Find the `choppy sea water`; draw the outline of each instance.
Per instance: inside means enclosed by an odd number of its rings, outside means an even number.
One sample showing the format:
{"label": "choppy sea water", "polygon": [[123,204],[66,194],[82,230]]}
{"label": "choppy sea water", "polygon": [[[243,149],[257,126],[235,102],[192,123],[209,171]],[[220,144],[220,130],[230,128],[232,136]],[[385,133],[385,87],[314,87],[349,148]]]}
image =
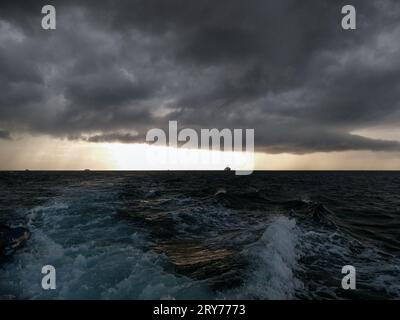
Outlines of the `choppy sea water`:
{"label": "choppy sea water", "polygon": [[[257,172],[249,176],[238,176],[223,172],[0,172],[0,224],[29,227],[33,235],[28,243],[11,257],[0,262],[0,296],[13,296],[18,299],[377,299],[400,299],[400,172]],[[50,264],[57,269],[57,290],[44,291],[41,287],[41,267]],[[353,265],[357,271],[357,290],[342,290],[341,285],[343,265]]]}

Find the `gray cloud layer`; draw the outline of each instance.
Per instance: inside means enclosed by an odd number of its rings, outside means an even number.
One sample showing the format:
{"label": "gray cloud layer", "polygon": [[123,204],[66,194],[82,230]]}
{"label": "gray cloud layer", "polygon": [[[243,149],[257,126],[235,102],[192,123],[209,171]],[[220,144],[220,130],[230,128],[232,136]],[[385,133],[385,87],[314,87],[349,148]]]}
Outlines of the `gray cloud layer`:
{"label": "gray cloud layer", "polygon": [[166,126],[169,120],[178,120],[180,126],[198,128],[256,128],[256,146],[261,151],[303,153],[319,151],[363,150],[386,151],[399,151],[399,142],[368,139],[352,134],[355,130],[374,126],[395,127],[400,119],[400,4],[396,0],[352,1],[358,12],[358,29],[354,32],[341,30],[341,7],[348,2],[323,0],[300,1],[296,0],[211,0],[52,1],[57,9],[57,31],[41,30],[41,1],[27,1],[1,1],[0,9],[0,138],[10,138],[10,133],[28,132],[34,134],[40,133],[95,142],[138,142],[149,128]]}

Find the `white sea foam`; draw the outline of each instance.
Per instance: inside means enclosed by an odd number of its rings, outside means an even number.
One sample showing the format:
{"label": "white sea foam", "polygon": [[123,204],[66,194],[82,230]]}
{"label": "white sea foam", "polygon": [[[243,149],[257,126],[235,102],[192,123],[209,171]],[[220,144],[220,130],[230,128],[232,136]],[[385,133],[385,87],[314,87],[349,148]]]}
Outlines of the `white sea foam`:
{"label": "white sea foam", "polygon": [[[26,247],[16,252],[12,260],[0,266],[0,296],[8,295],[28,299],[209,299],[219,298],[292,299],[298,297],[340,297],[341,266],[348,264],[354,265],[358,273],[357,292],[362,298],[382,290],[394,297],[400,297],[400,267],[399,259],[384,256],[373,248],[364,246],[350,237],[345,237],[338,231],[323,229],[314,224],[306,225],[284,216],[273,216],[265,229],[263,221],[258,225],[243,221],[231,211],[219,207],[206,211],[201,207],[193,206],[188,210],[182,210],[171,216],[180,227],[181,232],[194,232],[194,227],[215,226],[216,231],[241,226],[250,233],[263,226],[264,232],[257,242],[245,248],[241,253],[249,263],[243,275],[243,284],[238,288],[217,293],[212,292],[205,283],[172,273],[167,257],[151,250],[152,239],[148,234],[114,215],[115,194],[78,189],[71,191],[25,213],[32,236]],[[42,276],[41,267],[48,264],[55,265],[57,272],[57,291],[45,291],[40,287]],[[239,234],[247,239],[249,234]]]}
{"label": "white sea foam", "polygon": [[247,249],[245,253],[251,263],[246,281],[242,287],[234,290],[228,297],[241,298],[266,299],[291,299],[295,298],[295,293],[297,289],[302,287],[301,281],[296,278],[294,271],[297,265],[298,254],[296,248],[298,240],[298,236],[296,226],[296,221],[282,216],[277,216],[272,221],[258,242]]}
{"label": "white sea foam", "polygon": [[[32,209],[28,215],[32,237],[27,246],[15,254],[12,261],[3,265],[0,274],[0,296],[10,294],[23,299],[158,299],[205,298],[210,295],[206,286],[197,283],[188,278],[178,276],[164,271],[168,262],[165,257],[147,249],[145,244],[150,244],[145,235],[135,231],[133,227],[113,217],[113,208],[102,205],[111,202],[106,199],[99,199],[81,191],[80,193],[57,198],[45,205]],[[57,272],[57,290],[44,291],[41,287],[42,267],[48,264],[53,265]]]}

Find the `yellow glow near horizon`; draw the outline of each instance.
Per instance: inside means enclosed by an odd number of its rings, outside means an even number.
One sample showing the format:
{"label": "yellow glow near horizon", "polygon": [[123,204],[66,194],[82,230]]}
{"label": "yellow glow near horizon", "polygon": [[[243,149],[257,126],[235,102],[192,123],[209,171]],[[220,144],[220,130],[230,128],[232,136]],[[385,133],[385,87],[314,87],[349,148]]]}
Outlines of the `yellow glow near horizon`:
{"label": "yellow glow near horizon", "polygon": [[[43,136],[36,137],[21,137],[16,140],[0,140],[0,170],[82,170],[86,169],[97,170],[221,170],[228,166],[234,169],[251,169],[251,158],[248,154],[188,149],[176,149],[165,147],[159,147],[142,144],[94,143],[64,140]],[[389,152],[348,151],[346,152],[318,153],[299,155],[293,154],[272,154],[258,153],[254,155],[255,170],[400,170],[400,153]],[[247,163],[247,168],[236,167],[235,164]]]}
{"label": "yellow glow near horizon", "polygon": [[136,170],[222,170],[229,165],[233,169],[253,169],[254,165],[253,157],[250,153],[240,152],[227,152],[192,149],[153,146],[145,144],[125,144],[115,143],[113,144],[108,144],[107,148],[113,162],[113,166],[119,170],[132,170],[133,167]]}
{"label": "yellow glow near horizon", "polygon": [[0,170],[81,170],[87,169],[96,170],[221,170],[228,166],[234,169],[253,169],[253,158],[250,154],[229,152],[213,151],[153,146],[145,144],[99,143],[92,143],[81,141],[60,140],[48,137],[24,137],[14,141],[0,140]]}

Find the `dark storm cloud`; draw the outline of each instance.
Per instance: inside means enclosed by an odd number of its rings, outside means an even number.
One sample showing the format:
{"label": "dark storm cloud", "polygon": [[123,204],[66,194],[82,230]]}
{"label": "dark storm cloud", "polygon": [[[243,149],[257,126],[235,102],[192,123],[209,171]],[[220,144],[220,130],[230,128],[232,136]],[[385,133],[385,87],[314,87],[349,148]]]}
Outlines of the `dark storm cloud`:
{"label": "dark storm cloud", "polygon": [[11,140],[11,136],[10,133],[6,131],[0,130],[0,139]]}
{"label": "dark storm cloud", "polygon": [[90,142],[102,143],[107,142],[115,142],[128,143],[143,142],[143,138],[140,136],[134,135],[127,133],[123,134],[119,133],[113,133],[109,134],[96,135],[86,138],[83,139]]}
{"label": "dark storm cloud", "polygon": [[319,151],[366,150],[381,151],[400,151],[400,144],[395,141],[374,140],[356,135],[357,130],[376,126],[392,128],[400,121],[400,23],[400,4],[394,0],[352,1],[357,9],[357,31],[343,31],[340,26],[342,1],[324,0],[303,1],[293,0],[272,1],[264,0],[210,0],[52,1],[57,10],[57,31],[43,31],[40,26],[42,1],[22,1],[1,1],[0,9],[0,126],[7,132],[41,133],[95,142],[141,142],[150,127],[166,128],[169,120],[177,120],[182,127],[205,128],[256,128],[256,148],[262,151],[304,153]]}

